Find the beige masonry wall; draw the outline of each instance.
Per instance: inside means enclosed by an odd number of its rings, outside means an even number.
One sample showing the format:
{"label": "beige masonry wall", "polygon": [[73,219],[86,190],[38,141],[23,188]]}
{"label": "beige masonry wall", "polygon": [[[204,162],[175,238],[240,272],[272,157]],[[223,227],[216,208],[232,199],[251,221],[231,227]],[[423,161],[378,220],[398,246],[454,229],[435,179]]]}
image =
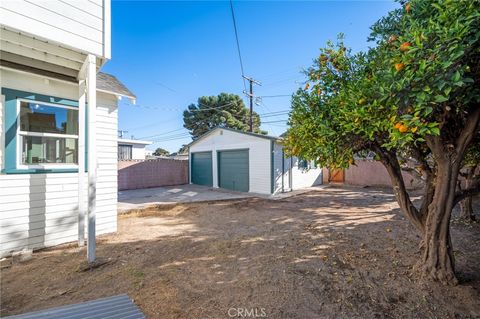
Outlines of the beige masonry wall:
{"label": "beige masonry wall", "polygon": [[180,185],[188,183],[188,160],[158,159],[152,160],[122,160],[118,162],[118,184],[119,190],[139,189],[146,188],[166,186]]}
{"label": "beige masonry wall", "polygon": [[[373,160],[357,160],[354,165],[345,170],[344,175],[345,177],[344,184],[355,186],[370,186],[391,187],[391,180],[385,168],[380,162]],[[413,175],[407,172],[403,172],[402,174],[407,187],[409,189],[421,187],[422,184],[420,180]],[[324,183],[328,183],[329,173],[327,169],[324,169],[323,179],[324,177]]]}

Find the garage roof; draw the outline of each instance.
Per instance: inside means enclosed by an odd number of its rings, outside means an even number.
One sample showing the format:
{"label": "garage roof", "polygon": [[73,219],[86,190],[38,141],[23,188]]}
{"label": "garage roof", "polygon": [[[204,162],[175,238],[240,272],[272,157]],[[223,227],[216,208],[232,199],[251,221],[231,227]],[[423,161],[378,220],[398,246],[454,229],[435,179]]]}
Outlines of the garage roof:
{"label": "garage roof", "polygon": [[230,128],[222,127],[216,127],[207,132],[199,137],[195,140],[188,144],[188,147],[191,147],[192,145],[208,136],[214,132],[218,130],[224,130],[242,134],[265,139],[276,141],[281,140],[281,138],[273,136],[260,134],[249,132],[242,131]]}

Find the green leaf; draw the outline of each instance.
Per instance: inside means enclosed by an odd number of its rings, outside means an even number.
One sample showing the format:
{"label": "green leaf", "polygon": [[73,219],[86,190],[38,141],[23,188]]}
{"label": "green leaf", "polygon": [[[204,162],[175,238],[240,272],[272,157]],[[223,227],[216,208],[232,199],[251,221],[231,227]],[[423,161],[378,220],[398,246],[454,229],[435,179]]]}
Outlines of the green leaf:
{"label": "green leaf", "polygon": [[438,103],[442,103],[443,102],[448,101],[448,98],[444,96],[440,95],[436,95],[434,101]]}

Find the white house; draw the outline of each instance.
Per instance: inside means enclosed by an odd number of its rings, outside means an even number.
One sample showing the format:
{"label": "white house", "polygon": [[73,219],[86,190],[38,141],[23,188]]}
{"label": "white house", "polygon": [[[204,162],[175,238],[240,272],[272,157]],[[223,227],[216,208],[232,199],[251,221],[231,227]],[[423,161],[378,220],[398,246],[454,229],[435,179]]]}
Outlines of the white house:
{"label": "white house", "polygon": [[118,138],[118,160],[145,160],[147,155],[147,150],[144,148],[148,145],[151,145],[153,142],[149,141]]}
{"label": "white house", "polygon": [[100,0],[65,2],[61,1],[5,1],[0,1],[0,241],[0,257],[22,249],[35,249],[78,240],[82,246],[88,229],[88,253],[90,262],[94,256],[94,235],[116,231],[117,227],[117,102],[122,97],[135,98],[133,94],[114,77],[98,71],[110,57],[110,0]]}
{"label": "white house", "polygon": [[264,135],[251,133],[225,128],[215,128],[197,139],[189,145],[190,183],[247,192],[252,192],[264,194],[273,194],[322,184],[322,169],[315,166],[314,163],[301,160],[295,157],[286,157],[282,146],[280,138]]}

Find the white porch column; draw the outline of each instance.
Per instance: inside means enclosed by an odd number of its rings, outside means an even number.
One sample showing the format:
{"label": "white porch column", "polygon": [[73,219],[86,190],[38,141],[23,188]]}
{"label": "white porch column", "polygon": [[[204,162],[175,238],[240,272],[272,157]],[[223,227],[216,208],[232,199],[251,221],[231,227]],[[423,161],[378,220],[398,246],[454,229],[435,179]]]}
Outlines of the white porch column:
{"label": "white porch column", "polygon": [[88,63],[86,71],[87,88],[88,108],[87,117],[88,115],[88,230],[87,253],[88,262],[94,262],[96,258],[96,190],[97,168],[96,135],[96,60],[95,56],[90,54],[87,59]]}
{"label": "white porch column", "polygon": [[85,184],[85,133],[86,135],[85,127],[86,115],[85,110],[86,90],[86,86],[85,79],[79,79],[79,88],[78,111],[79,126],[78,127],[78,197],[78,242],[79,246],[84,246],[85,238],[85,192],[84,188]]}

